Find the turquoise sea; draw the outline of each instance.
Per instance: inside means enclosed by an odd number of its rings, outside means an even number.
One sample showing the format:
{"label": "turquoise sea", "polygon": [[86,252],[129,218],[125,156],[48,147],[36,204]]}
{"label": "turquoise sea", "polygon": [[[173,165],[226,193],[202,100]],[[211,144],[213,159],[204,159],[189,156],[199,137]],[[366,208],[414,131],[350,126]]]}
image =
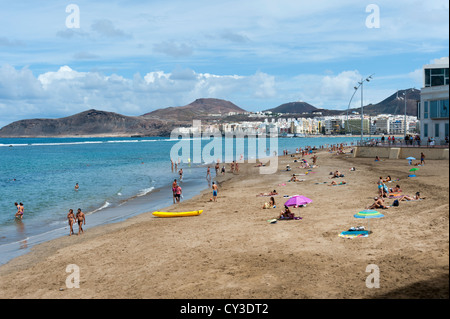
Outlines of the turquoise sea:
{"label": "turquoise sea", "polygon": [[[180,178],[176,171],[172,171],[170,160],[170,152],[173,146],[180,141],[161,137],[152,138],[0,138],[0,264],[27,251],[33,246],[48,240],[68,235],[69,231],[66,218],[69,208],[75,211],[80,207],[86,214],[86,229],[95,226],[118,221],[146,212],[163,208],[172,204],[171,184],[174,178]],[[211,186],[206,177],[206,168],[200,163],[195,163],[192,159],[190,163],[181,161],[179,168],[183,167],[183,201]],[[278,138],[278,155],[285,149],[295,152],[298,147],[327,145],[345,143],[349,145],[359,140],[359,137],[316,137],[312,138]],[[14,202],[22,202],[25,208],[24,217],[20,220],[13,217],[17,211]],[[234,148],[234,159],[238,161],[241,151]],[[202,139],[200,146],[203,148],[211,141]],[[243,155],[246,159],[249,155],[245,148]],[[75,190],[75,183],[79,183],[79,189]],[[190,158],[195,154],[191,148]],[[214,178],[214,169],[210,169]],[[222,146],[227,142],[223,139]],[[221,163],[226,159],[222,156]],[[269,156],[268,152],[261,152]]]}

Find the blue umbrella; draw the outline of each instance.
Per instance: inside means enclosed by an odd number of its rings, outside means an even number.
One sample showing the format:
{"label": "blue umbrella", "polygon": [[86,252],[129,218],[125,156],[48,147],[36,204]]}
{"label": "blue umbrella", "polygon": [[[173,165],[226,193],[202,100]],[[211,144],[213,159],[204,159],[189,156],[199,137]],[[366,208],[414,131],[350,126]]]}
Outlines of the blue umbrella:
{"label": "blue umbrella", "polygon": [[405,159],[409,160],[416,160],[416,158],[412,157],[409,157]]}
{"label": "blue umbrella", "polygon": [[[355,218],[369,219],[374,218],[379,218],[384,217],[384,215],[374,210],[363,210],[354,215]],[[370,229],[369,220],[368,223],[368,231],[370,234]]]}

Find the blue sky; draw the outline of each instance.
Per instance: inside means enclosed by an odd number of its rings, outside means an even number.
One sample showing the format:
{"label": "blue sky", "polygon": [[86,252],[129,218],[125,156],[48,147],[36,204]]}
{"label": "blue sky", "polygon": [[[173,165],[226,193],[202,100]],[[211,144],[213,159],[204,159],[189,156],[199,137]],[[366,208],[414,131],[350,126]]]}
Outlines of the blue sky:
{"label": "blue sky", "polygon": [[[449,5],[447,0],[417,1],[410,0],[366,2],[358,0],[278,1],[259,0],[223,1],[72,1],[23,1],[13,2],[0,0],[0,127],[24,118],[53,118],[71,115],[92,108],[116,112],[126,115],[140,115],[158,108],[185,105],[198,98],[206,97],[226,99],[249,111],[256,111],[278,106],[283,103],[301,100],[318,107],[333,109],[346,109],[358,80],[374,73],[373,80],[364,86],[364,104],[377,103],[397,90],[422,86],[421,67],[449,54]],[[76,13],[65,8],[72,3],[79,9],[79,28],[65,21]],[[355,97],[351,105],[357,107],[361,102]],[[379,27],[369,27],[378,21]]]}

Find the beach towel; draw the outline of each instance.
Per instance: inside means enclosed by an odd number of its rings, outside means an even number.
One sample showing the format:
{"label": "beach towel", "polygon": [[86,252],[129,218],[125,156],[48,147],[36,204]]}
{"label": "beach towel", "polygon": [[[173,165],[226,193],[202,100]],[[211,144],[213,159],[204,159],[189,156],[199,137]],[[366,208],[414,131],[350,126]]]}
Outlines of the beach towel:
{"label": "beach towel", "polygon": [[302,218],[303,217],[299,217],[287,218],[282,216],[277,220],[301,220]]}
{"label": "beach towel", "polygon": [[369,232],[367,231],[343,231],[337,236],[344,238],[350,239],[364,237],[368,237]]}

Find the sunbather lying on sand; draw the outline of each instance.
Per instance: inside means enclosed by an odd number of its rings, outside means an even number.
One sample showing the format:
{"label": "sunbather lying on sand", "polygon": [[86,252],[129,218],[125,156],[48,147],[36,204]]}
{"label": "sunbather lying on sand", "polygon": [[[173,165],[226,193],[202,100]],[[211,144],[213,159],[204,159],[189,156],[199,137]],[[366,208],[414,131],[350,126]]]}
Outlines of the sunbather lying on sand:
{"label": "sunbather lying on sand", "polygon": [[420,192],[417,192],[415,195],[415,196],[402,195],[402,197],[398,200],[401,201],[413,201],[418,200],[425,199],[425,197],[420,197]]}
{"label": "sunbather lying on sand", "polygon": [[343,181],[339,183],[335,182],[337,181],[333,181],[327,186],[331,186],[342,185],[347,184],[346,181]]}
{"label": "sunbather lying on sand", "polygon": [[265,193],[260,193],[259,195],[255,195],[259,197],[260,196],[269,196],[278,195],[278,192],[277,194],[276,190],[271,191],[273,192]]}

